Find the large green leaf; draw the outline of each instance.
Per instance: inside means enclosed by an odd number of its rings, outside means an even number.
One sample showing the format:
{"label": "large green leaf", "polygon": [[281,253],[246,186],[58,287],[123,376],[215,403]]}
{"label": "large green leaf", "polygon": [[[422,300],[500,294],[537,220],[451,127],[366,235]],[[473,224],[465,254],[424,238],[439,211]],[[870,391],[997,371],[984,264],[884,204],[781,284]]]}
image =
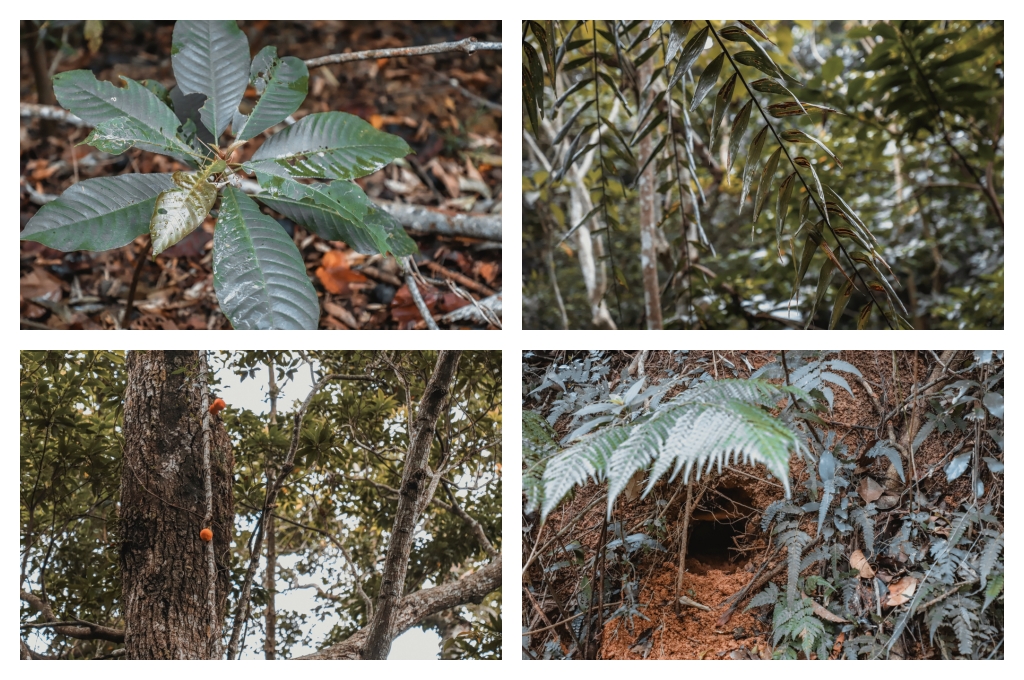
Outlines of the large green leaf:
{"label": "large green leaf", "polygon": [[261,185],[269,190],[265,193],[256,194],[255,198],[265,205],[311,230],[324,239],[342,241],[359,252],[368,254],[392,252],[396,257],[417,253],[416,244],[393,217],[370,203],[356,184],[344,181],[336,181],[326,185],[304,185],[291,181],[278,182],[272,177],[260,174]]}
{"label": "large green leaf", "polygon": [[130,174],[84,180],[72,186],[57,199],[41,207],[21,233],[21,240],[35,241],[64,252],[80,250],[101,251],[121,247],[147,232],[158,194],[174,186],[171,174]]}
{"label": "large green leaf", "polygon": [[190,156],[193,152],[177,134],[179,122],[172,111],[151,91],[132,79],[120,77],[127,84],[123,89],[105,81],[98,81],[90,70],[77,70],[57,74],[53,80],[54,92],[60,104],[96,128],[83,143],[88,143],[108,153],[122,153],[133,145],[143,150],[164,154],[192,163]]}
{"label": "large green leaf", "polygon": [[270,127],[279,123],[295,112],[305,99],[308,89],[308,69],[303,61],[295,57],[278,58],[276,48],[271,45],[262,49],[253,60],[250,72],[250,80],[260,97],[249,116],[237,114],[238,126],[232,125],[233,132],[238,140],[248,140]]}
{"label": "large green leaf", "polygon": [[180,241],[201,224],[216,201],[217,191],[215,187],[206,181],[216,166],[223,166],[222,160],[198,172],[190,173],[176,171],[173,175],[174,187],[159,194],[156,201],[149,227],[152,240],[154,257]]}
{"label": "large green leaf", "polygon": [[852,281],[847,281],[841,288],[837,294],[834,304],[829,326],[829,330],[833,329],[838,321],[841,317],[852,295],[853,289]]}
{"label": "large green leaf", "polygon": [[310,177],[347,180],[371,174],[394,160],[413,152],[400,137],[377,130],[357,116],[341,112],[311,113],[297,123],[265,141],[243,168],[248,172],[264,171],[270,174],[281,174],[280,167],[293,177]]}
{"label": "large green leaf", "polygon": [[827,209],[825,209],[825,199],[821,184],[817,174],[813,166],[807,158],[800,156],[793,159],[794,163],[798,166],[810,169],[820,201],[820,206],[825,212],[824,216],[826,224],[831,225]]}
{"label": "large green leaf", "polygon": [[207,95],[207,101],[200,111],[202,123],[218,138],[227,128],[241,100],[248,81],[250,58],[248,39],[233,20],[213,21],[182,21],[175,23],[172,38],[172,65],[177,84],[184,94],[199,93]]}
{"label": "large green leaf", "polygon": [[319,318],[319,301],[309,278],[300,252],[284,230],[275,220],[261,213],[259,206],[239,189],[228,185],[224,190],[214,236],[213,258],[214,286],[221,309],[237,330],[316,330]]}

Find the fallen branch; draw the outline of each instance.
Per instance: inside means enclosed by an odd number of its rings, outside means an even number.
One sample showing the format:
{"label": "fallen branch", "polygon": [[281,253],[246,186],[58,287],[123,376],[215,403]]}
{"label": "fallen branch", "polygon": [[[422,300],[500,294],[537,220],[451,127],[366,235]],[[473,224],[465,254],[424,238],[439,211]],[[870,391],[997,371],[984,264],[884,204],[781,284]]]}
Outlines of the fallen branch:
{"label": "fallen branch", "polygon": [[92,127],[92,126],[68,111],[57,106],[27,103],[22,102],[20,105],[20,118],[39,118],[45,120],[52,120],[62,122],[81,127]]}
{"label": "fallen branch", "polygon": [[500,315],[502,310],[502,292],[495,295],[483,299],[472,304],[461,307],[438,318],[441,323],[468,322],[483,324],[494,323],[485,317],[483,313],[476,307],[482,307],[491,312]]}
{"label": "fallen branch", "polygon": [[306,66],[310,68],[327,64],[333,64],[372,59],[387,58],[403,56],[416,56],[441,53],[454,52],[472,53],[481,50],[502,50],[502,42],[479,42],[472,36],[459,41],[420,46],[400,48],[389,48],[337,54],[311,59],[305,61]]}
{"label": "fallen branch", "polygon": [[447,210],[387,201],[374,201],[379,206],[400,222],[403,227],[414,231],[451,236],[463,236],[498,242],[502,242],[502,222],[501,215],[463,213]]}

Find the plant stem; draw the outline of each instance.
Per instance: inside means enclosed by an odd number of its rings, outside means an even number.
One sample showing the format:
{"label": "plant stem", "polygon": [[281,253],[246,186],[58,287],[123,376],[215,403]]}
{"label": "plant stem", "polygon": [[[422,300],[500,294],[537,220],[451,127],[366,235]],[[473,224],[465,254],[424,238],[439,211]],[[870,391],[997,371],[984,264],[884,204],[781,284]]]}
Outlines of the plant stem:
{"label": "plant stem", "polygon": [[830,225],[825,208],[819,203],[817,198],[806,183],[789,152],[758,100],[751,90],[745,78],[738,68],[732,56],[726,48],[719,35],[709,20],[705,20],[711,32],[728,59],[763,118],[782,149],[791,165],[811,199],[815,204],[825,221],[826,225],[835,238],[838,248],[844,254],[874,305],[879,309],[890,330],[895,330],[884,310],[876,299],[854,263],[851,257]]}
{"label": "plant stem", "polygon": [[130,328],[130,318],[133,304],[142,267],[146,261],[152,246],[152,240],[149,239],[145,248],[139,255],[136,260],[135,269],[127,298],[125,310],[121,322],[122,328]]}

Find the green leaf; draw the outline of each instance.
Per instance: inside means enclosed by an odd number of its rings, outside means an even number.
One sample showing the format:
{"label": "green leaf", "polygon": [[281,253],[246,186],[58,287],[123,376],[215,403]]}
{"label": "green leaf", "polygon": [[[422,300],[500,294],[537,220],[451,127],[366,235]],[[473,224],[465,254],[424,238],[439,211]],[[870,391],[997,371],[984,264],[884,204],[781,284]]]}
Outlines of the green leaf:
{"label": "green leaf", "polygon": [[756,223],[762,208],[771,188],[771,184],[777,167],[779,158],[782,151],[781,145],[769,158],[762,171],[755,203],[754,212],[753,223]]}
{"label": "green leaf", "polygon": [[783,254],[781,243],[783,230],[785,221],[788,214],[790,197],[792,192],[792,183],[796,175],[795,171],[785,178],[780,186],[777,202],[777,206],[776,210],[777,220],[776,230],[777,236],[777,246],[781,257]]}
{"label": "green leaf", "polygon": [[[595,80],[593,76],[587,76],[570,87],[556,100],[553,106],[553,110],[557,110],[567,99],[567,98]],[[524,66],[524,73],[528,73],[528,69]]]}
{"label": "green leaf", "polygon": [[529,21],[529,26],[537,39],[541,47],[541,51],[548,68],[548,72],[554,73],[554,63],[553,42],[549,42],[547,32],[539,22],[535,21]]}
{"label": "green leaf", "polygon": [[529,69],[531,74],[531,83],[533,87],[533,95],[538,107],[541,117],[543,117],[543,85],[544,73],[542,64],[538,54],[531,44],[523,41],[522,46],[526,56],[524,63],[529,65]]}
{"label": "green leaf", "polygon": [[[813,165],[805,157],[799,156],[793,159],[795,164],[801,167],[808,168],[811,172],[820,200],[820,205],[824,210],[825,202],[823,189]],[[825,209],[825,221],[831,227],[827,209]]]}
{"label": "green leaf", "polygon": [[132,79],[120,77],[127,84],[123,89],[105,81],[97,81],[91,71],[77,70],[57,74],[53,79],[54,92],[60,104],[96,128],[83,143],[93,144],[107,153],[121,153],[134,145],[143,150],[168,155],[193,164],[192,151],[177,135],[179,122],[172,111],[151,91]]}
{"label": "green leaf", "polygon": [[172,36],[172,66],[177,84],[183,94],[200,93],[207,95],[207,101],[200,111],[202,122],[217,139],[227,129],[241,100],[248,82],[250,58],[248,39],[233,20],[211,21],[182,21],[175,23]]}
{"label": "green leaf", "polygon": [[799,115],[805,115],[809,113],[809,110],[842,114],[839,110],[823,105],[807,103],[794,100],[772,104],[767,107],[768,113],[777,118]]}
{"label": "green leaf", "polygon": [[852,295],[853,285],[851,281],[847,281],[838,292],[833,308],[832,315],[830,321],[829,330],[833,330],[849,302]]}
{"label": "green leaf", "polygon": [[533,76],[525,62],[522,68],[523,72],[522,89],[523,99],[523,103],[529,117],[534,134],[539,134],[538,109],[537,102],[535,97],[533,83]]}
{"label": "green leaf", "polygon": [[270,190],[266,193],[255,194],[255,198],[265,205],[309,229],[324,239],[342,241],[361,253],[368,254],[392,252],[396,257],[417,253],[416,245],[396,220],[384,211],[370,203],[357,185],[346,181],[336,181],[326,185],[305,185],[282,178],[276,178],[260,173],[258,177],[262,186]]}
{"label": "green leaf", "polygon": [[739,205],[739,209],[742,210],[751,182],[756,167],[759,161],[763,146],[769,128],[766,124],[752,141],[750,145],[745,163],[743,177],[743,183]]}
{"label": "green leaf", "polygon": [[748,125],[751,109],[753,105],[753,100],[749,100],[738,113],[735,118],[730,132],[729,157],[727,175],[731,174],[736,155],[742,138]]}
{"label": "green leaf", "polygon": [[643,172],[650,163],[661,151],[664,147],[668,138],[667,136],[661,139],[649,156],[641,166],[632,185],[634,187],[638,184],[643,174]]}
{"label": "green leaf", "polygon": [[671,22],[671,26],[670,37],[668,43],[667,54],[664,62],[668,63],[672,61],[679,50],[689,31],[692,25],[692,20],[679,20]]}
{"label": "green leaf", "polygon": [[279,123],[295,112],[305,99],[308,87],[308,69],[303,61],[295,57],[285,57],[278,60],[276,47],[268,46],[261,50],[253,60],[250,72],[250,82],[261,96],[248,117],[240,116],[242,123],[238,130],[233,129],[236,138],[240,140],[248,140],[265,130]]}
{"label": "green leaf", "polygon": [[242,169],[254,173],[259,169],[269,174],[279,174],[282,167],[291,177],[311,177],[346,180],[371,174],[394,160],[413,152],[400,137],[377,130],[361,118],[343,112],[312,113],[293,125],[265,141]]}
{"label": "green leaf", "polygon": [[559,144],[565,137],[571,127],[582,113],[588,108],[595,103],[595,99],[589,99],[573,113],[558,132],[552,142],[552,146]]}
{"label": "green leaf", "polygon": [[836,155],[820,140],[809,135],[798,129],[792,129],[783,132],[781,136],[783,140],[793,143],[799,143],[812,142],[818,145],[836,164],[842,170],[843,165]]}
{"label": "green leaf", "polygon": [[818,307],[826,292],[831,281],[832,275],[834,268],[834,264],[831,260],[826,258],[819,271],[818,283],[812,309],[808,319],[808,326],[812,322]]}
{"label": "green leaf", "polygon": [[720,89],[715,102],[708,146],[712,148],[716,135],[717,131],[726,112],[730,103],[736,80],[738,74],[734,74]]}
{"label": "green leaf", "polygon": [[164,174],[133,174],[87,179],[73,185],[55,200],[41,207],[21,233],[21,240],[35,241],[64,252],[81,250],[102,251],[123,246],[147,232],[158,194],[175,186],[170,173]]}
{"label": "green leaf", "polygon": [[696,108],[716,83],[722,68],[725,56],[723,52],[717,57],[705,68],[700,77],[694,93],[693,99],[689,110],[693,112]]}
{"label": "green leaf", "polygon": [[216,201],[217,191],[215,187],[206,181],[212,172],[213,164],[196,173],[174,172],[172,178],[176,186],[160,193],[156,201],[149,227],[153,245],[153,258],[180,241],[202,223]]}
{"label": "green leaf", "polygon": [[821,69],[821,77],[825,82],[829,82],[842,73],[844,68],[844,64],[842,58],[837,55],[833,55],[826,60]]}
{"label": "green leaf", "polygon": [[870,302],[869,302],[863,306],[858,315],[858,320],[857,329],[862,330],[866,328],[868,320],[870,319],[871,312],[874,305]]}
{"label": "green leaf", "polygon": [[214,236],[213,259],[214,286],[221,309],[237,330],[316,330],[319,318],[319,301],[309,278],[300,252],[284,230],[275,220],[261,213],[257,204],[237,188],[228,185],[224,190]]}
{"label": "green leaf", "polygon": [[823,241],[821,233],[824,228],[824,220],[818,222],[814,225],[813,230],[809,231],[803,247],[799,269],[797,275],[797,285],[802,280],[818,247]]}
{"label": "green leaf", "polygon": [[775,78],[783,78],[783,74],[774,63],[773,61],[755,52],[749,51],[745,51],[737,53],[733,56],[734,60],[739,63],[745,65],[750,66],[766,74]]}
{"label": "green leaf", "polygon": [[680,57],[667,88],[670,91],[692,66],[694,62],[704,49],[709,31],[709,27],[705,26],[685,46]]}

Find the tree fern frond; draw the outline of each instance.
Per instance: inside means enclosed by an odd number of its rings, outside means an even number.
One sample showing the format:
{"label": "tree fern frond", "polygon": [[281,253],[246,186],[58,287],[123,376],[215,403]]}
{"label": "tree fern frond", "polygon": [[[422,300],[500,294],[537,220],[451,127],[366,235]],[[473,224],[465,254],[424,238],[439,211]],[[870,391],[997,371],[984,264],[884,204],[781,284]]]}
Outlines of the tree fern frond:
{"label": "tree fern frond", "polygon": [[543,496],[543,474],[547,460],[557,449],[554,430],[541,415],[533,411],[523,410],[522,436],[524,470],[522,485],[526,498],[527,512],[533,512],[540,506]]}
{"label": "tree fern frond", "polygon": [[601,482],[607,470],[608,460],[618,445],[626,439],[630,431],[627,427],[611,427],[586,437],[550,460],[544,472],[544,496],[541,506],[542,522],[574,486],[584,484],[589,477]]}

